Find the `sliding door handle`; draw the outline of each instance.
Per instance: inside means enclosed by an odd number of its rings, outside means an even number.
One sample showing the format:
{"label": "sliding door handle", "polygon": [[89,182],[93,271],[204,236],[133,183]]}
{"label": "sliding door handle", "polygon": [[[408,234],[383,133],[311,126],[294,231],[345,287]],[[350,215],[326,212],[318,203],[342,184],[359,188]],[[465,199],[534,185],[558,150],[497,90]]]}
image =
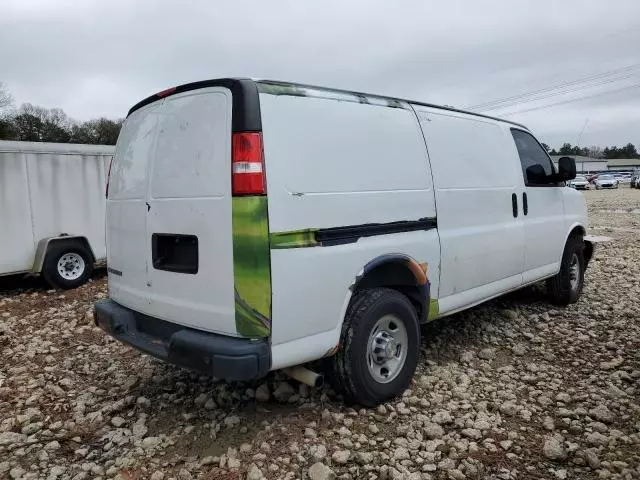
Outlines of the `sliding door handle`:
{"label": "sliding door handle", "polygon": [[525,192],[523,192],[523,212],[525,216],[528,214],[528,202],[527,193]]}
{"label": "sliding door handle", "polygon": [[516,193],[513,193],[512,196],[512,203],[513,217],[517,219],[518,213],[517,197]]}

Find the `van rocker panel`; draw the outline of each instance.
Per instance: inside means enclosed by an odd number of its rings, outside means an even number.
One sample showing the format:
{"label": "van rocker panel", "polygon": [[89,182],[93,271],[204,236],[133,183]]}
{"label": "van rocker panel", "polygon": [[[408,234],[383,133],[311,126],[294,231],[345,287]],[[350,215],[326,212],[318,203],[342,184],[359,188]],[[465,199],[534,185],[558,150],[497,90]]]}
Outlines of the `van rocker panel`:
{"label": "van rocker panel", "polygon": [[267,339],[253,339],[239,338],[215,334],[181,326],[142,314],[127,308],[111,300],[104,300],[96,303],[94,313],[95,324],[115,338],[163,361],[219,378],[229,380],[246,380],[259,378],[267,374],[271,365],[271,350]]}

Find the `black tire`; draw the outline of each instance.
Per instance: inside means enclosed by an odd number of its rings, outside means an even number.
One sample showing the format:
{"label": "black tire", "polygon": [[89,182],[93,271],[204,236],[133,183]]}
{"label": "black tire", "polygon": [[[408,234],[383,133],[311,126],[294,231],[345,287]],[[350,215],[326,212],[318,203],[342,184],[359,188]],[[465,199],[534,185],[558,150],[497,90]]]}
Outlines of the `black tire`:
{"label": "black tire", "polygon": [[[577,302],[582,292],[584,281],[585,264],[584,253],[584,243],[582,235],[575,234],[570,236],[565,247],[562,258],[560,272],[555,276],[547,281],[547,289],[550,300],[554,305],[565,306]],[[578,269],[577,275],[572,274],[571,267],[574,260],[577,261]],[[577,279],[577,283],[572,282],[572,276]]]}
{"label": "black tire", "polygon": [[[49,246],[43,265],[42,272],[43,277],[53,288],[68,289],[73,289],[87,282],[93,271],[93,259],[91,253],[82,244],[73,242],[58,242]],[[75,274],[65,278],[58,270],[58,264],[65,255],[77,256],[81,257],[84,264],[76,276]],[[78,261],[72,268],[75,268],[82,263]]]}
{"label": "black tire", "polygon": [[[376,288],[357,293],[350,303],[345,319],[342,331],[340,349],[331,359],[332,378],[337,389],[341,390],[349,400],[368,407],[373,407],[402,393],[409,386],[417,365],[420,349],[420,327],[415,308],[406,296],[392,289]],[[405,362],[398,369],[394,379],[385,383],[379,382],[370,371],[368,364],[368,346],[372,332],[378,321],[388,315],[392,315],[403,324],[407,334]]]}

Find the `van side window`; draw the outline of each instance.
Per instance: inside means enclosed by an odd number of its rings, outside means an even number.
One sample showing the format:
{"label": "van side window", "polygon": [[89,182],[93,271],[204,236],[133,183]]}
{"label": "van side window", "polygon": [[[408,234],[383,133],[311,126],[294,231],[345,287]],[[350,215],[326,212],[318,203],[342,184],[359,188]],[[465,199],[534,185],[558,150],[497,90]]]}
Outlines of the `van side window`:
{"label": "van side window", "polygon": [[549,156],[543,148],[531,134],[517,129],[510,129],[517,148],[521,163],[524,181],[528,186],[527,176],[526,172],[527,168],[534,165],[538,165],[542,166],[546,175],[552,175],[554,171],[553,165]]}

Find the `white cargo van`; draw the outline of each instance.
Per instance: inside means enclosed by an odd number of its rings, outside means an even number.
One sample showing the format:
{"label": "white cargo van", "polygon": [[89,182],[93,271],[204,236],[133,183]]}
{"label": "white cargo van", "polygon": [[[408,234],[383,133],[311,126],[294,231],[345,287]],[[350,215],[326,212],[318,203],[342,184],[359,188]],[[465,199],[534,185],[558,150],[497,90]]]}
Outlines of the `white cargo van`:
{"label": "white cargo van", "polygon": [[108,165],[114,153],[114,146],[31,142],[0,141],[0,276],[20,274],[41,274],[52,286],[65,289],[77,287],[89,279],[95,263],[106,258],[105,235],[105,188]]}
{"label": "white cargo van", "polygon": [[546,278],[551,301],[562,306],[577,301],[582,289],[585,270],[594,249],[586,237],[587,213],[583,196],[564,183],[575,176],[575,162],[561,158],[557,172],[544,148],[524,126],[493,118],[407,100],[281,82],[222,79],[183,85],[149,97],[130,109],[116,148],[107,203],[107,242],[110,299],[96,304],[95,322],[114,337],[158,358],[225,379],[249,379],[330,356],[334,380],[351,399],[371,406],[400,393],[408,386],[418,361],[421,323],[451,314]]}

